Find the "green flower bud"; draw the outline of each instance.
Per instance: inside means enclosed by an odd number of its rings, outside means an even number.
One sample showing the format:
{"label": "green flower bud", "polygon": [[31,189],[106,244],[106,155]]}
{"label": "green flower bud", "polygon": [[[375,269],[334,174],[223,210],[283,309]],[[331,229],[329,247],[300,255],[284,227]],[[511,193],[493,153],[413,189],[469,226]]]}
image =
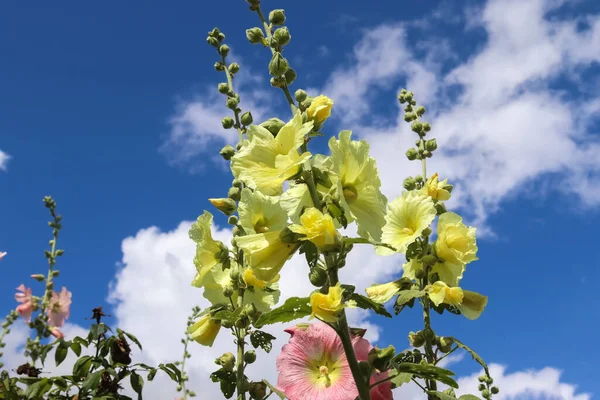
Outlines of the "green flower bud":
{"label": "green flower bud", "polygon": [[487,399],[491,398],[491,394],[489,390],[487,389],[485,389],[481,391],[481,394],[484,399]]}
{"label": "green flower bud", "polygon": [[244,361],[249,364],[255,362],[257,357],[255,351],[253,350],[248,350],[244,355]]}
{"label": "green flower bud", "polygon": [[291,69],[288,69],[284,75],[285,80],[287,85],[291,85],[295,80],[297,76],[297,75],[294,69],[290,68]]}
{"label": "green flower bud", "polygon": [[371,350],[368,355],[368,360],[369,364],[378,370],[383,371],[388,369],[389,364],[396,354],[395,347],[391,345],[385,348],[381,349],[376,347]]}
{"label": "green flower bud", "polygon": [[285,124],[285,122],[277,118],[271,118],[266,121],[265,121],[259,125],[263,127],[269,131],[273,136],[277,136],[280,130]]}
{"label": "green flower bud", "polygon": [[289,68],[289,64],[287,60],[277,51],[273,56],[269,64],[269,71],[272,76],[280,76],[285,74]]}
{"label": "green flower bud", "polygon": [[425,338],[423,332],[424,331],[420,331],[416,333],[414,332],[410,332],[408,336],[410,345],[414,347],[419,347],[423,346],[425,342]]}
{"label": "green flower bud", "polygon": [[307,99],[307,92],[301,89],[297,89],[295,93],[295,99],[300,103]]}
{"label": "green flower bud", "polygon": [[235,187],[242,188],[243,186],[243,182],[237,179],[234,179],[232,182],[232,186]]}
{"label": "green flower bud", "polygon": [[229,329],[233,327],[233,322],[232,322],[228,320],[221,320],[221,326],[227,329]]}
{"label": "green flower bud", "polygon": [[232,296],[234,292],[234,288],[230,285],[228,285],[223,288],[223,295],[227,298],[228,298]]}
{"label": "green flower bud", "polygon": [[252,382],[250,383],[249,394],[252,399],[256,400],[260,400],[264,399],[267,394],[267,387],[265,383],[261,381],[262,382]]}
{"label": "green flower bud", "polygon": [[427,140],[425,144],[425,147],[427,151],[432,152],[437,149],[437,143],[435,138],[433,139]]}
{"label": "green flower bud", "polygon": [[310,270],[309,275],[309,279],[312,285],[316,286],[317,287],[322,287],[326,282],[328,277],[327,272],[323,268],[316,266]]}
{"label": "green flower bud", "polygon": [[434,204],[434,205],[436,209],[437,215],[441,215],[446,212],[447,212],[445,205],[441,202],[438,202]]}
{"label": "green flower bud", "polygon": [[424,132],[429,132],[431,129],[431,125],[428,123],[426,121],[423,125],[423,128]]}
{"label": "green flower bud", "polygon": [[224,41],[226,36],[225,35],[225,34],[221,32],[222,33],[219,33],[217,37],[220,42]]}
{"label": "green flower bud", "polygon": [[415,179],[417,183],[423,183],[424,180],[422,176],[418,175],[413,179]]}
{"label": "green flower bud", "polygon": [[417,158],[418,152],[415,148],[411,148],[407,150],[405,154],[409,161],[410,160],[414,160]]}
{"label": "green flower bud", "polygon": [[417,116],[421,117],[420,116],[424,115],[425,111],[425,107],[421,106],[418,106],[415,111],[417,115]]}
{"label": "green flower bud", "polygon": [[231,187],[228,191],[228,198],[229,198],[235,201],[239,201],[241,197],[241,192],[240,188],[235,187]]}
{"label": "green flower bud", "polygon": [[226,160],[230,160],[235,154],[235,150],[232,146],[228,145],[226,145],[220,150],[219,154]]}
{"label": "green flower bud", "polygon": [[406,115],[405,113],[404,119],[406,122],[410,122],[416,119],[417,118],[415,114],[413,113],[407,113]]}
{"label": "green flower bud", "polygon": [[229,70],[231,74],[235,74],[239,72],[240,68],[240,65],[237,63],[235,62],[229,65]]}
{"label": "green flower bud", "polygon": [[408,105],[404,107],[404,111],[407,113],[409,113],[413,111],[413,107],[409,104]]}
{"label": "green flower bud", "polygon": [[219,43],[220,44],[217,38],[211,37],[207,37],[207,39],[206,39],[208,44],[214,47],[219,47]]}
{"label": "green flower bud", "polygon": [[432,231],[430,227],[425,228],[422,232],[422,236],[424,237],[427,237],[431,235]]}
{"label": "green flower bud", "polygon": [[482,375],[478,377],[478,381],[481,382],[485,382],[487,381],[487,377],[486,375]]}
{"label": "green flower bud", "polygon": [[421,280],[419,279],[423,279],[425,276],[425,271],[422,269],[417,269],[415,272],[415,278]]}
{"label": "green flower bud", "polygon": [[403,93],[399,93],[401,94],[398,94],[398,99],[400,103],[400,104],[404,104],[406,101],[406,99]]}
{"label": "green flower bud", "polygon": [[416,181],[411,177],[409,177],[405,179],[403,183],[403,187],[408,191],[413,190],[416,188]]}
{"label": "green flower bud", "polygon": [[439,339],[439,343],[438,348],[441,352],[446,353],[448,353],[452,348],[452,346],[454,342],[452,338],[450,337],[440,337]]}
{"label": "green flower bud", "polygon": [[280,46],[284,46],[288,44],[290,42],[291,36],[287,27],[283,27],[276,29],[273,35],[274,38]]}
{"label": "green flower bud", "polygon": [[486,387],[484,384],[479,384],[478,386],[478,390],[481,391],[487,388]]}
{"label": "green flower bud", "polygon": [[226,117],[224,117],[221,122],[224,129],[229,129],[233,127],[234,125],[234,119],[228,116]]}
{"label": "green flower bud", "polygon": [[229,85],[226,83],[219,83],[218,85],[218,89],[219,93],[223,94],[227,94],[229,91]]}
{"label": "green flower bud", "polygon": [[211,204],[217,208],[220,211],[229,216],[230,215],[236,210],[236,205],[235,201],[229,198],[211,198],[213,199],[208,199]]}
{"label": "green flower bud", "polygon": [[208,33],[209,36],[217,37],[220,32],[219,28],[217,27],[214,28],[210,31]]}
{"label": "green flower bud", "polygon": [[230,352],[227,352],[215,360],[216,364],[221,366],[227,371],[233,371],[233,370],[235,366],[236,359],[234,355]]}
{"label": "green flower bud", "polygon": [[56,270],[52,271],[52,277],[56,278],[57,277],[60,275],[60,271],[59,270]]}
{"label": "green flower bud", "polygon": [[286,16],[285,18],[285,13],[283,9],[275,9],[269,13],[269,22],[273,25],[277,26],[278,25],[283,25],[285,22]]}
{"label": "green flower bud", "polygon": [[424,150],[422,155],[424,156],[422,157],[430,158],[432,157],[432,153],[430,151],[426,150]]}
{"label": "green flower bud", "polygon": [[272,86],[278,88],[283,88],[286,84],[286,82],[285,77],[272,77],[270,80],[271,87]]}
{"label": "green flower bud", "polygon": [[241,115],[241,123],[246,126],[248,126],[252,124],[253,120],[253,118],[250,111],[247,111]]}
{"label": "green flower bud", "polygon": [[239,100],[235,97],[228,97],[227,102],[226,100],[226,105],[229,109],[234,110],[236,109],[239,103]]}
{"label": "green flower bud", "polygon": [[261,28],[257,27],[253,27],[255,28],[247,29],[246,32],[246,36],[250,43],[255,44],[262,43],[264,39],[264,34]]}
{"label": "green flower bud", "polygon": [[499,388],[495,386],[491,388],[491,393],[494,394],[498,394],[499,392]]}
{"label": "green flower bud", "polygon": [[417,133],[421,133],[422,127],[423,124],[419,121],[415,121],[412,123],[411,130]]}
{"label": "green flower bud", "polygon": [[225,45],[221,45],[219,48],[219,54],[223,56],[223,57],[227,56],[230,50],[229,46]]}
{"label": "green flower bud", "polygon": [[45,276],[42,274],[32,274],[31,277],[32,278],[39,282],[41,282],[45,280]]}
{"label": "green flower bud", "polygon": [[176,387],[176,391],[179,392],[183,389],[181,385],[179,385]]}
{"label": "green flower bud", "polygon": [[228,223],[233,226],[235,226],[238,222],[238,217],[234,215],[232,215],[228,217]]}
{"label": "green flower bud", "polygon": [[224,71],[225,68],[223,63],[221,62],[215,62],[214,66],[215,70],[221,72],[219,71]]}

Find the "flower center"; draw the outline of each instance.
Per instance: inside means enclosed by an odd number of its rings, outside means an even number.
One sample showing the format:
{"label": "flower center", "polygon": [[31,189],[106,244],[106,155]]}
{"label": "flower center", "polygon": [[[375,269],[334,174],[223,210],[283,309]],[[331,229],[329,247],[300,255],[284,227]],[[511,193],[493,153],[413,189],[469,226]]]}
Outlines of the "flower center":
{"label": "flower center", "polygon": [[254,229],[256,233],[265,233],[269,231],[269,229],[267,225],[267,220],[266,222],[264,218],[261,218],[255,222],[254,225]]}
{"label": "flower center", "polygon": [[412,235],[414,234],[414,230],[408,227],[406,227],[402,229],[401,232],[407,235]]}
{"label": "flower center", "polygon": [[357,199],[358,195],[357,189],[354,186],[350,185],[349,186],[345,186],[343,189],[343,194],[346,201],[351,202]]}
{"label": "flower center", "polygon": [[327,365],[321,365],[319,368],[320,378],[318,379],[322,380],[326,387],[330,387],[331,385],[331,379],[329,373],[329,369]]}

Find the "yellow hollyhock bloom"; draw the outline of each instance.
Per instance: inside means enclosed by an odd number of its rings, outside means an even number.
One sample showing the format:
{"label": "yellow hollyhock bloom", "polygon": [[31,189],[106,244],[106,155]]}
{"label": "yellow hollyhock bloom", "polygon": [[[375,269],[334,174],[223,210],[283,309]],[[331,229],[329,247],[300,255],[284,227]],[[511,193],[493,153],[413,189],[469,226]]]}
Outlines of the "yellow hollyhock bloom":
{"label": "yellow hollyhock bloom", "polygon": [[211,229],[213,217],[211,213],[205,211],[191,227],[189,232],[189,236],[196,244],[196,253],[194,259],[194,263],[197,269],[197,273],[192,282],[192,286],[202,287],[205,276],[214,269],[222,269],[223,263],[227,261],[228,257],[228,249],[222,242],[216,241],[212,238]]}
{"label": "yellow hollyhock bloom", "polygon": [[449,304],[455,307],[467,318],[471,320],[477,319],[481,314],[487,304],[488,298],[478,293],[464,290],[459,287],[451,287],[442,281],[438,281],[429,287],[428,291],[428,295],[432,302],[437,306],[443,303]]}
{"label": "yellow hollyhock bloom", "polygon": [[423,194],[430,197],[435,200],[439,200],[444,201],[450,199],[451,195],[450,192],[444,188],[447,187],[448,183],[447,184],[448,178],[441,182],[439,182],[438,174],[436,173],[430,177],[420,191]]}
{"label": "yellow hollyhock bloom", "polygon": [[312,207],[307,209],[301,216],[300,219],[301,225],[292,225],[288,228],[293,232],[305,235],[306,236],[299,239],[301,240],[309,240],[323,251],[330,251],[339,247],[341,238],[339,233],[336,229],[332,217],[328,214],[324,214],[316,208]]}
{"label": "yellow hollyhock bloom", "polygon": [[253,191],[245,187],[241,194],[241,198],[238,206],[239,222],[246,234],[263,233],[270,231],[279,231],[287,226],[288,216],[279,203],[279,198],[265,195],[257,191]]}
{"label": "yellow hollyhock bloom", "polygon": [[329,142],[331,153],[332,169],[333,173],[331,177],[335,190],[335,194],[344,209],[348,223],[356,220],[358,227],[358,234],[362,237],[379,242],[381,238],[381,230],[385,223],[384,217],[387,201],[386,197],[380,191],[381,184],[376,165],[375,159],[369,156],[369,144],[363,140],[357,141],[351,140],[352,132],[343,130],[339,135],[339,139],[331,138]]}
{"label": "yellow hollyhock bloom", "polygon": [[309,107],[306,111],[309,120],[314,120],[321,125],[331,114],[331,110],[334,103],[333,100],[323,95],[319,95],[312,99],[311,103]]}
{"label": "yellow hollyhock bloom", "polygon": [[376,303],[383,304],[390,300],[394,296],[400,291],[400,287],[395,281],[386,283],[372,285],[365,289],[368,297]]}
{"label": "yellow hollyhock bloom", "polygon": [[275,138],[266,128],[254,124],[248,128],[248,143],[237,153],[231,159],[231,168],[234,176],[245,183],[249,187],[268,195],[281,195],[283,182],[298,173],[302,163],[312,155],[307,152],[300,155],[298,150],[303,143],[306,135],[312,130],[313,122],[302,123],[302,116],[298,112],[294,118],[284,125]]}
{"label": "yellow hollyhock bloom", "polygon": [[382,239],[383,242],[390,245],[395,248],[397,252],[402,253],[406,251],[407,246],[414,242],[421,234],[425,228],[429,227],[436,215],[436,210],[431,198],[418,193],[414,191],[404,192],[404,193],[389,204],[387,213],[385,217],[386,223],[383,228]]}
{"label": "yellow hollyhock bloom", "polygon": [[325,322],[335,322],[338,320],[340,312],[344,309],[344,305],[342,301],[342,295],[343,291],[339,282],[336,286],[330,287],[327,294],[324,294],[317,291],[313,292],[310,297],[310,304],[312,308],[312,312],[310,319],[316,317]]}
{"label": "yellow hollyhock bloom", "polygon": [[412,259],[403,264],[403,276],[412,280],[416,279],[416,275],[417,271],[422,270],[423,266],[421,262],[420,262],[416,259]]}
{"label": "yellow hollyhock bloom", "polygon": [[478,249],[476,243],[476,228],[468,227],[462,223],[462,218],[458,215],[452,212],[446,212],[440,216],[438,224],[438,238],[435,243],[437,255],[447,262],[458,264],[462,263],[467,264],[478,259],[476,255]]}
{"label": "yellow hollyhock bloom", "polygon": [[267,231],[269,232],[258,234],[254,234],[243,236],[239,236],[235,238],[237,246],[243,250],[246,261],[256,278],[266,281],[271,281],[277,276],[285,263],[294,253],[299,247],[300,243],[288,243],[283,241],[280,237],[281,231]]}
{"label": "yellow hollyhock bloom", "polygon": [[221,327],[220,322],[215,321],[210,318],[210,315],[206,315],[200,319],[188,328],[188,332],[192,338],[200,344],[206,346],[212,346],[216,337],[218,334]]}

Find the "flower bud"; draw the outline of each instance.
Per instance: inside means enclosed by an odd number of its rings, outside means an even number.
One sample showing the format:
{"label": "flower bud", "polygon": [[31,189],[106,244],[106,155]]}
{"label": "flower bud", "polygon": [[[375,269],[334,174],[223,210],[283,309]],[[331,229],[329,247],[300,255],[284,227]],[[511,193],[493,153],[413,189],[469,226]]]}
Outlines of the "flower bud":
{"label": "flower bud", "polygon": [[318,266],[316,266],[310,270],[309,275],[309,279],[311,283],[312,284],[317,287],[322,287],[326,282],[328,277],[327,272],[322,268]]}
{"label": "flower bud", "polygon": [[235,150],[232,146],[228,145],[226,145],[220,150],[219,154],[226,160],[230,160],[235,154]]}
{"label": "flower bud", "polygon": [[297,89],[295,93],[295,98],[299,103],[304,101],[307,97],[307,92],[301,89]]}
{"label": "flower bud", "polygon": [[417,133],[421,133],[422,127],[423,124],[419,121],[414,121],[411,126],[412,131],[416,132]]}
{"label": "flower bud", "polygon": [[283,25],[285,22],[285,13],[283,9],[278,9],[271,11],[269,14],[269,22],[274,25]]}
{"label": "flower bud", "polygon": [[45,276],[42,274],[32,274],[31,277],[32,278],[39,282],[41,282],[45,280]]}
{"label": "flower bud", "polygon": [[415,271],[415,278],[421,280],[419,279],[423,279],[425,276],[425,271],[422,269],[420,268]]}
{"label": "flower bud", "polygon": [[450,337],[440,337],[439,339],[439,343],[438,348],[441,352],[446,353],[448,353],[451,349],[454,342],[452,338]]}
{"label": "flower bud", "polygon": [[232,186],[235,187],[242,188],[243,186],[243,185],[242,181],[238,180],[239,179],[234,179],[232,182]]}
{"label": "flower bud", "polygon": [[236,210],[236,205],[235,201],[229,198],[212,198],[207,200],[220,211],[229,216],[230,215]]}
{"label": "flower bud", "polygon": [[414,332],[410,332],[408,336],[410,345],[414,347],[419,347],[423,346],[425,342],[425,338],[423,332],[424,331],[420,331],[416,333]]}
{"label": "flower bud", "polygon": [[288,44],[290,42],[291,36],[287,27],[283,27],[276,29],[273,35],[274,38],[280,46],[284,46]]}
{"label": "flower bud", "polygon": [[287,85],[291,85],[295,80],[297,76],[297,75],[294,69],[290,68],[291,69],[288,69],[284,75],[285,80]]}
{"label": "flower bud", "polygon": [[430,227],[426,227],[422,232],[422,236],[425,237],[430,236],[432,232],[431,228]]}
{"label": "flower bud", "polygon": [[231,225],[235,226],[238,222],[238,217],[234,215],[232,215],[228,217],[228,223]]}
{"label": "flower bud", "polygon": [[383,371],[388,369],[390,361],[393,359],[396,353],[395,347],[391,345],[385,348],[380,349],[376,347],[371,350],[368,355],[368,363],[378,370]]}
{"label": "flower bud", "polygon": [[414,190],[416,187],[416,181],[411,177],[409,177],[405,179],[403,183],[403,187],[407,190]]}
{"label": "flower bud", "polygon": [[234,125],[234,119],[228,116],[226,117],[224,117],[221,122],[224,129],[229,129],[233,127]]}
{"label": "flower bud", "polygon": [[405,95],[403,93],[399,93],[401,94],[398,94],[398,99],[400,103],[400,104],[404,104],[406,101]]}
{"label": "flower bud", "polygon": [[410,148],[410,150],[409,148],[405,154],[408,159],[409,160],[414,160],[417,158],[418,152],[415,148]]}
{"label": "flower bud", "polygon": [[234,288],[232,286],[228,285],[223,288],[223,295],[227,298],[231,297],[232,296],[234,292]]}
{"label": "flower bud", "polygon": [[410,122],[416,119],[417,118],[415,114],[411,113],[407,113],[406,115],[405,113],[404,119],[406,122]]}
{"label": "flower bud", "polygon": [[220,44],[217,38],[211,37],[210,36],[206,38],[208,44],[214,47],[219,47],[219,43]]}
{"label": "flower bud", "polygon": [[415,111],[417,115],[417,116],[421,117],[420,116],[424,115],[425,111],[425,107],[421,106],[418,106]]}
{"label": "flower bud", "polygon": [[250,43],[255,44],[262,43],[264,39],[264,34],[261,28],[257,27],[253,27],[255,28],[247,29],[246,32],[246,36]]}
{"label": "flower bud", "polygon": [[237,63],[235,62],[229,65],[229,70],[231,74],[236,74],[240,69],[240,65]]}
{"label": "flower bud", "polygon": [[435,210],[436,208],[437,215],[441,215],[446,212],[447,212],[445,205],[441,202],[438,202],[434,204]]}
{"label": "flower bud", "polygon": [[255,351],[253,350],[248,350],[244,355],[244,361],[249,364],[255,362],[257,357]]}
{"label": "flower bud", "polygon": [[228,198],[229,198],[235,201],[239,201],[241,197],[241,192],[240,188],[235,187],[231,187],[228,191]]}
{"label": "flower bud", "polygon": [[487,389],[485,389],[481,391],[481,395],[484,399],[488,399],[491,398],[491,395],[489,390]]}
{"label": "flower bud", "polygon": [[491,393],[494,394],[498,394],[499,392],[499,388],[495,386],[491,388]]}
{"label": "flower bud", "polygon": [[435,138],[433,139],[427,140],[425,144],[425,149],[430,152],[431,152],[437,149],[437,143]]}
{"label": "flower bud", "polygon": [[252,399],[256,400],[260,400],[264,399],[267,394],[267,386],[265,383],[261,381],[262,382],[252,382],[250,383],[249,394]]}
{"label": "flower bud", "polygon": [[429,132],[431,129],[431,125],[428,123],[426,121],[423,125],[423,131],[425,132]]}
{"label": "flower bud", "polygon": [[227,102],[226,100],[226,105],[229,109],[234,110],[236,109],[239,103],[239,100],[235,97],[228,97]]}
{"label": "flower bud", "polygon": [[280,130],[285,124],[286,123],[277,118],[271,118],[266,121],[265,121],[259,125],[263,127],[269,131],[273,136],[277,136]]}
{"label": "flower bud", "polygon": [[246,126],[248,126],[252,124],[253,120],[253,118],[250,111],[247,111],[241,115],[241,123]]}
{"label": "flower bud", "polygon": [[223,56],[223,57],[227,56],[230,50],[229,46],[225,45],[221,45],[219,48],[219,54]]}
{"label": "flower bud", "polygon": [[279,52],[275,52],[269,64],[269,71],[272,76],[280,76],[285,74],[289,68],[289,63]]}
{"label": "flower bud", "polygon": [[229,85],[226,83],[223,82],[218,84],[218,89],[219,93],[223,94],[227,94],[229,90]]}
{"label": "flower bud", "polygon": [[60,271],[58,270],[53,270],[52,273],[52,277],[56,278],[57,277],[60,275]]}
{"label": "flower bud", "polygon": [[286,81],[284,76],[280,77],[272,77],[270,80],[271,87],[282,88],[286,85]]}
{"label": "flower bud", "polygon": [[226,352],[214,361],[217,365],[221,365],[226,371],[233,371],[233,370],[235,366],[236,359],[234,355],[230,352]]}
{"label": "flower bud", "polygon": [[223,63],[221,62],[215,62],[214,66],[215,70],[221,72],[219,71],[224,71],[225,68]]}
{"label": "flower bud", "polygon": [[221,324],[224,328],[229,329],[233,327],[233,322],[232,322],[228,320],[221,320]]}
{"label": "flower bud", "polygon": [[482,375],[478,377],[478,381],[481,382],[483,382],[487,381],[487,377],[486,375]]}

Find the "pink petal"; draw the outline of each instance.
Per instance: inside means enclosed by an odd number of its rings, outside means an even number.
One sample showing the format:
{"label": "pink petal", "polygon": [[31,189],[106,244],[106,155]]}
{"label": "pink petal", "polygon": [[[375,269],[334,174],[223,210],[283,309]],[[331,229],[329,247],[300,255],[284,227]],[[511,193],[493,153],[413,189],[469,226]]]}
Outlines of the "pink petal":
{"label": "pink petal", "polygon": [[0,252],[0,260],[6,256],[7,254],[7,252]]}
{"label": "pink petal", "polygon": [[[371,400],[393,400],[392,386],[391,381],[387,381],[380,384],[371,389],[370,393],[371,397]],[[376,373],[371,376],[370,383],[372,384],[388,377],[388,370],[380,373]]]}

